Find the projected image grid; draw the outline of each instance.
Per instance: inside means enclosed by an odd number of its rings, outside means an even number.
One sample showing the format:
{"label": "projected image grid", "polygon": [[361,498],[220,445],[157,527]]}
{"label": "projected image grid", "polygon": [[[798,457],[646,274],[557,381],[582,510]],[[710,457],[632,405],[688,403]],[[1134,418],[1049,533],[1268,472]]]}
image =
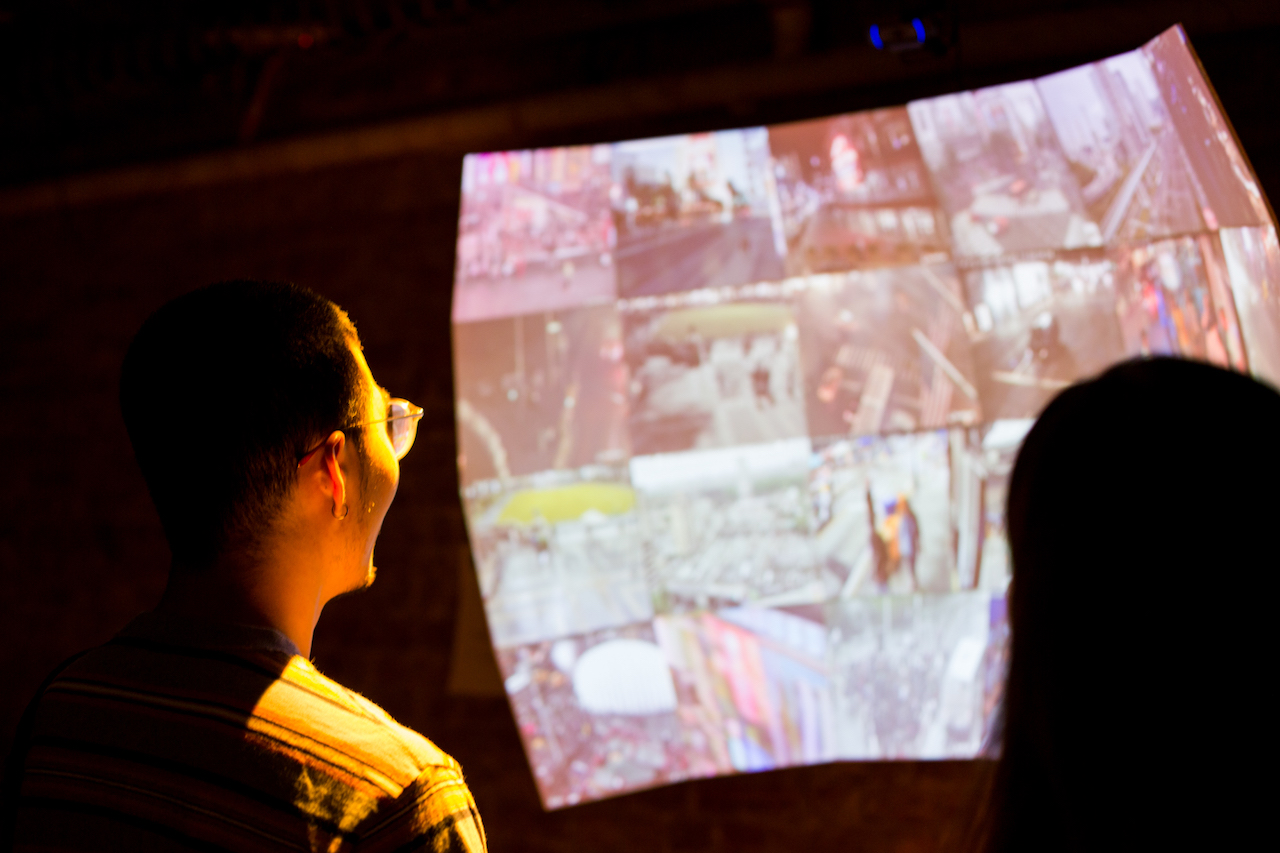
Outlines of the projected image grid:
{"label": "projected image grid", "polygon": [[829,119],[586,147],[470,155],[464,170],[454,314],[459,461],[464,504],[491,637],[543,802],[550,809],[679,780],[836,760],[971,757],[983,748],[1002,692],[1009,556],[1002,509],[1016,452],[1039,410],[1061,389],[1132,355],[1177,354],[1280,380],[1280,243],[1260,191],[1177,29],[1137,51],[1040,79]]}

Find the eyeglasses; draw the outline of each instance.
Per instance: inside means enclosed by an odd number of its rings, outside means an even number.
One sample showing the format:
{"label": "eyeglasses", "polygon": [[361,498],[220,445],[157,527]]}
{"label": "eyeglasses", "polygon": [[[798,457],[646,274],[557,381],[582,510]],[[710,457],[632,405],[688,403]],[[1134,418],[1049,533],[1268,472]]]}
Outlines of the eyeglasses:
{"label": "eyeglasses", "polygon": [[[398,460],[402,459],[410,450],[415,440],[418,424],[424,413],[422,408],[404,399],[391,397],[388,401],[387,417],[341,428],[345,430],[357,429],[385,422],[394,457]],[[298,467],[302,466],[318,451],[324,446],[324,442],[304,453],[298,463]]]}

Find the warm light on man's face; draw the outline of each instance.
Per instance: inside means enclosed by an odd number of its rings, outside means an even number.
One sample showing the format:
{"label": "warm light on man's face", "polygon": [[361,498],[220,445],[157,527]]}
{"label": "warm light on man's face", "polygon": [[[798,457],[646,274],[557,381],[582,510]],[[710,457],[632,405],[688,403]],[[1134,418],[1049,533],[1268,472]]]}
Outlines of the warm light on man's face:
{"label": "warm light on man's face", "polygon": [[[350,502],[352,520],[356,521],[351,534],[358,537],[359,562],[347,584],[349,591],[364,588],[373,582],[376,572],[373,562],[373,551],[384,518],[398,488],[399,469],[385,423],[375,423],[362,429],[363,449],[358,464],[366,466],[359,476],[352,478],[352,486],[359,491]],[[389,394],[377,384],[357,342],[349,344],[359,366],[364,392],[364,410],[359,422],[377,421],[386,418]]]}

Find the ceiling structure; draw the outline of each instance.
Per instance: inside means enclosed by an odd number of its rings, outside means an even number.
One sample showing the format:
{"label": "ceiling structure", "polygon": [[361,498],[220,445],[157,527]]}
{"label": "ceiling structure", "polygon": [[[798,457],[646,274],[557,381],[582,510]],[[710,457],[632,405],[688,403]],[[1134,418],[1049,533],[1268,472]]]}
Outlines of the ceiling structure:
{"label": "ceiling structure", "polygon": [[[468,148],[584,141],[780,121],[882,104],[1039,74],[1134,47],[1175,22],[1184,22],[1254,159],[1280,144],[1272,111],[1247,93],[1274,90],[1278,72],[1270,58],[1280,34],[1280,6],[1237,0],[1122,3],[1104,0],[934,0],[856,3],[819,0],[310,0],[146,2],[70,0],[12,0],[0,6],[0,187],[21,187],[78,174],[217,152],[258,150],[265,144],[380,127],[452,128],[440,145]],[[885,35],[879,50],[868,36],[872,23]],[[926,39],[915,40],[917,18]]]}

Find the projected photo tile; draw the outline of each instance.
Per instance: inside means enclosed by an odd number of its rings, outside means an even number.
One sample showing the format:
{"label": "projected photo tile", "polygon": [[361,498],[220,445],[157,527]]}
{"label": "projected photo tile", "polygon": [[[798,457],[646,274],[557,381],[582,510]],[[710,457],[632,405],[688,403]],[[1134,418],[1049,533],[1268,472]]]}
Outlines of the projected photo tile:
{"label": "projected photo tile", "polygon": [[1128,243],[1205,230],[1207,220],[1216,221],[1201,180],[1196,176],[1180,135],[1162,97],[1148,54],[1135,51],[1036,80],[1036,85],[1070,166],[1080,185],[1080,193],[1091,219],[1098,223],[1104,243]]}
{"label": "projected photo tile", "polygon": [[1125,358],[1129,354],[1117,315],[1117,295],[1122,291],[1111,255],[1102,250],[1054,253],[1042,259],[970,268],[962,275],[974,319],[973,352],[985,420],[1033,417],[1062,389]]}
{"label": "projected photo tile", "polygon": [[453,304],[453,322],[464,322],[612,302],[617,296],[613,258],[616,240],[609,195],[612,184],[610,146],[598,145],[468,155],[464,160]]}
{"label": "projected photo tile", "polygon": [[788,245],[787,274],[796,275],[917,263],[924,257],[950,252],[947,219],[938,206],[905,107],[835,116],[827,119],[769,126],[768,133],[779,202]]}
{"label": "projected photo tile", "polygon": [[977,591],[947,595],[892,596],[841,600],[828,605],[830,664],[835,691],[838,750],[841,758],[863,760],[969,758],[978,753],[990,731],[1003,680],[1007,624],[1003,597]]}
{"label": "projected photo tile", "polygon": [[638,455],[751,444],[806,435],[804,406],[801,396],[798,332],[792,307],[785,301],[737,302],[622,311],[626,360],[630,373],[629,400],[631,452]]}
{"label": "projected photo tile", "polygon": [[957,550],[971,553],[978,519],[965,517],[964,499],[978,484],[976,470],[951,454],[947,430],[906,435],[816,438],[807,491],[813,512],[816,554],[823,567],[838,580],[841,597],[929,592],[946,593],[963,586],[957,564]]}
{"label": "projected photo tile", "polygon": [[753,603],[759,607],[824,601],[839,587],[834,576],[818,565],[811,535],[810,507],[806,494],[810,447],[807,437],[766,444],[632,458],[631,479],[637,492],[644,542],[645,569],[656,612],[660,615]]}
{"label": "projected photo tile", "polygon": [[1102,245],[1102,236],[1098,224],[1090,218],[1076,178],[1064,156],[1035,85],[1027,81],[913,102],[908,107],[916,138],[943,207],[950,219],[954,251],[958,256],[989,257],[1047,249],[1070,248]]}
{"label": "projected photo tile", "polygon": [[498,660],[511,706],[545,807],[552,809],[650,787],[733,772],[722,726],[701,702],[689,678],[675,676],[657,640],[652,624],[647,622],[498,650]]}
{"label": "projected photo tile", "polygon": [[648,296],[782,278],[786,243],[769,161],[768,136],[763,127],[622,142],[613,146],[613,217],[618,235],[617,268],[620,297]]}
{"label": "projected photo tile", "polygon": [[1215,235],[1202,234],[1118,249],[1116,253],[1116,311],[1128,355],[1174,355],[1197,359],[1244,372],[1249,369],[1221,244]]}
{"label": "projected photo tile", "polygon": [[678,684],[698,701],[703,717],[721,732],[727,757],[734,771],[749,772],[830,761],[838,758],[838,737],[835,726],[835,704],[827,660],[827,630],[821,605],[777,609],[752,607],[658,617],[653,626]]}
{"label": "projected photo tile", "polygon": [[628,371],[623,355],[621,323],[616,309],[612,305],[510,317],[453,326],[461,478],[463,483],[597,463],[608,464],[624,462],[629,452],[627,424]]}
{"label": "projected photo tile", "polygon": [[1188,46],[1182,27],[1172,27],[1139,49],[1148,59],[1162,99],[1189,160],[1202,208],[1202,217],[1209,228],[1264,226],[1271,222],[1264,196],[1219,106],[1215,95]]}
{"label": "projected photo tile", "polygon": [[971,355],[965,305],[955,271],[947,264],[892,268],[808,277],[795,299],[803,369],[804,404],[809,432],[815,436],[901,432],[977,422],[982,414]]}
{"label": "projected photo tile", "polygon": [[496,647],[507,647],[642,621],[653,617],[652,596],[644,576],[640,521],[625,467],[592,466],[574,471],[556,471],[502,481],[496,479],[472,484],[463,491],[472,550],[492,640]]}
{"label": "projected photo tile", "polygon": [[1224,252],[1225,262],[1250,367],[1255,375],[1280,387],[1280,246],[1274,226],[1262,228],[1222,229],[1218,234]]}

